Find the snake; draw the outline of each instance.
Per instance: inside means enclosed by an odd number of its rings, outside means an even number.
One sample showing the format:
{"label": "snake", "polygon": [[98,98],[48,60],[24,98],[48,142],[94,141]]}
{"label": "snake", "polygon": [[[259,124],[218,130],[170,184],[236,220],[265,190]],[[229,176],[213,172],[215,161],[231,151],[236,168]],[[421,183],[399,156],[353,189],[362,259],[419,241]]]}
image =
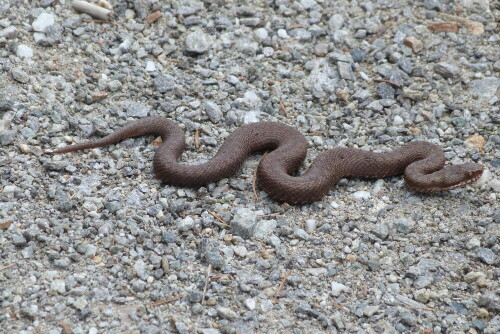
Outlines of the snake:
{"label": "snake", "polygon": [[389,152],[377,153],[361,149],[346,147],[335,147],[321,152],[312,162],[307,170],[301,174],[299,170],[305,160],[308,146],[307,141],[300,131],[283,123],[271,122],[257,122],[243,125],[229,135],[212,158],[204,163],[191,165],[179,162],[179,158],[186,148],[184,132],[177,123],[164,117],[154,116],[136,120],[106,136],[95,140],[58,148],[51,153],[59,154],[115,144],[127,138],[149,135],[159,136],[163,139],[153,156],[153,171],[156,177],[164,181],[169,185],[185,187],[201,187],[231,176],[238,171],[249,154],[253,152],[267,152],[261,159],[256,171],[257,184],[274,200],[291,204],[303,204],[319,201],[341,178],[354,177],[373,179],[381,179],[402,174],[408,187],[415,192],[430,193],[449,190],[464,186],[478,180],[484,170],[481,164],[471,162],[462,164],[445,166],[446,160],[443,150],[437,145],[423,141],[415,141],[409,142]]}

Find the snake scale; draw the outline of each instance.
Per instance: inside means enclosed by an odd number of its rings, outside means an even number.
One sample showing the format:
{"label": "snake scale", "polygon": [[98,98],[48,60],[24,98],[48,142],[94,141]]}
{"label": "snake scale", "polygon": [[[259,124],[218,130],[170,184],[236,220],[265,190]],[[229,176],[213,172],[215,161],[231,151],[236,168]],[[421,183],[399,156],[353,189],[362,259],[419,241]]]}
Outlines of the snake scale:
{"label": "snake scale", "polygon": [[257,179],[259,186],[275,200],[292,204],[302,204],[317,201],[330,190],[339,179],[346,177],[357,177],[377,179],[403,174],[407,185],[412,189],[419,192],[432,192],[448,190],[460,187],[475,181],[482,175],[483,168],[480,164],[474,163],[446,166],[444,154],[439,146],[427,142],[417,141],[408,143],[388,153],[375,153],[359,149],[339,147],[327,150],[318,155],[309,168],[300,176],[296,175],[306,156],[307,142],[304,136],[297,130],[285,124],[270,122],[261,122],[244,125],[230,134],[214,157],[206,163],[195,165],[179,164],[178,159],[185,149],[184,132],[175,122],[161,117],[147,117],[131,123],[104,138],[56,149],[53,153],[62,153],[114,144],[126,138],[148,135],[161,136],[163,141],[152,158],[155,176],[171,185],[193,187],[203,186],[235,174],[251,152],[267,150],[271,152],[262,158],[257,169]]}

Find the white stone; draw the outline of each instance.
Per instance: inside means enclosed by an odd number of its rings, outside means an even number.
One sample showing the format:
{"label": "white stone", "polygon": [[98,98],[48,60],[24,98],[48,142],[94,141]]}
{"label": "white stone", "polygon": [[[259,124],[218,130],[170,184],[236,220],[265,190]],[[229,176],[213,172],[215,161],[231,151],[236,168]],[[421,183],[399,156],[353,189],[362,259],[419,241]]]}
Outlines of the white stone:
{"label": "white stone", "polygon": [[308,233],[310,233],[316,230],[317,223],[315,219],[307,219],[305,225],[305,231]]}
{"label": "white stone", "polygon": [[17,30],[16,27],[12,26],[10,26],[0,31],[0,38],[3,37],[7,38],[12,37],[16,34]]}
{"label": "white stone", "polygon": [[245,300],[245,305],[250,311],[254,310],[256,306],[256,302],[255,299],[249,298]]}
{"label": "white stone", "polygon": [[45,32],[46,28],[54,24],[55,20],[53,15],[48,13],[41,13],[35,20],[32,24],[34,31],[41,32]]}
{"label": "white stone", "polygon": [[261,41],[267,38],[268,37],[268,33],[266,29],[264,28],[259,28],[255,30],[254,33],[258,40]]}
{"label": "white stone", "polygon": [[404,121],[400,116],[396,115],[393,120],[393,125],[398,126],[403,124],[404,122]]}
{"label": "white stone", "polygon": [[156,69],[155,63],[152,61],[147,61],[146,64],[146,71],[151,72],[155,71]]}
{"label": "white stone", "polygon": [[333,281],[331,284],[332,290],[332,294],[336,297],[340,295],[341,293],[346,292],[350,292],[351,290],[349,287],[340,283],[336,282]]}
{"label": "white stone", "polygon": [[39,32],[35,32],[33,35],[35,43],[37,43],[42,40],[45,39],[46,36],[45,33]]}
{"label": "white stone", "polygon": [[283,39],[287,39],[290,38],[290,37],[285,29],[278,29],[277,35],[279,35],[277,36]]}
{"label": "white stone", "polygon": [[193,228],[195,224],[195,223],[194,219],[190,216],[187,216],[178,223],[177,226],[178,230],[182,232],[185,232]]}
{"label": "white stone", "polygon": [[370,192],[366,191],[358,191],[354,193],[351,196],[356,199],[367,199],[371,197],[371,196]]}

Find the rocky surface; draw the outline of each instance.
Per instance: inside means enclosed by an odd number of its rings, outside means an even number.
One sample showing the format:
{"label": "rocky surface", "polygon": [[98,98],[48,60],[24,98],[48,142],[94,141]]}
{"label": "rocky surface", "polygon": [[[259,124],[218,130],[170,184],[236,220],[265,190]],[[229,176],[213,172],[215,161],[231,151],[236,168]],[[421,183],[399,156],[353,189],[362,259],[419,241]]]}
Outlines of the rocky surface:
{"label": "rocky surface", "polygon": [[[499,8],[495,1],[339,1],[299,0],[253,1],[250,6],[228,1],[164,1],[154,0],[100,1],[114,10],[113,22],[103,22],[73,10],[69,0],[1,1],[0,14],[0,329],[6,333],[320,333],[496,333],[500,332],[499,269],[499,102],[500,71],[498,22]],[[485,165],[485,173],[477,184],[442,194],[422,195],[409,191],[400,177],[374,181],[356,179],[342,180],[318,203],[295,207],[270,201],[259,189],[255,199],[251,183],[260,155],[250,157],[236,176],[199,189],[178,188],[165,185],[151,176],[152,138],[128,139],[117,145],[53,157],[49,149],[107,134],[130,121],[150,115],[161,115],[178,121],[186,130],[189,150],[181,157],[187,163],[207,161],[228,134],[243,123],[265,120],[284,122],[299,129],[309,140],[308,164],[321,150],[340,145],[384,152],[411,140],[428,140],[441,146],[452,163],[475,161]]]}

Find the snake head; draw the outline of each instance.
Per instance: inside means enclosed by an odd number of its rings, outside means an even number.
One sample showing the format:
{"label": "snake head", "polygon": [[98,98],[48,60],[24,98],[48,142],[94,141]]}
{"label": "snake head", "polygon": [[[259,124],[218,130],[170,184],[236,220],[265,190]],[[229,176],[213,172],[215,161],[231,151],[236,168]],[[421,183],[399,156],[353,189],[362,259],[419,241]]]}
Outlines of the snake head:
{"label": "snake head", "polygon": [[447,166],[437,172],[426,175],[428,179],[427,186],[423,189],[420,187],[411,187],[422,192],[432,192],[445,191],[459,188],[476,181],[480,178],[483,172],[483,166],[475,163],[467,163],[465,164]]}

